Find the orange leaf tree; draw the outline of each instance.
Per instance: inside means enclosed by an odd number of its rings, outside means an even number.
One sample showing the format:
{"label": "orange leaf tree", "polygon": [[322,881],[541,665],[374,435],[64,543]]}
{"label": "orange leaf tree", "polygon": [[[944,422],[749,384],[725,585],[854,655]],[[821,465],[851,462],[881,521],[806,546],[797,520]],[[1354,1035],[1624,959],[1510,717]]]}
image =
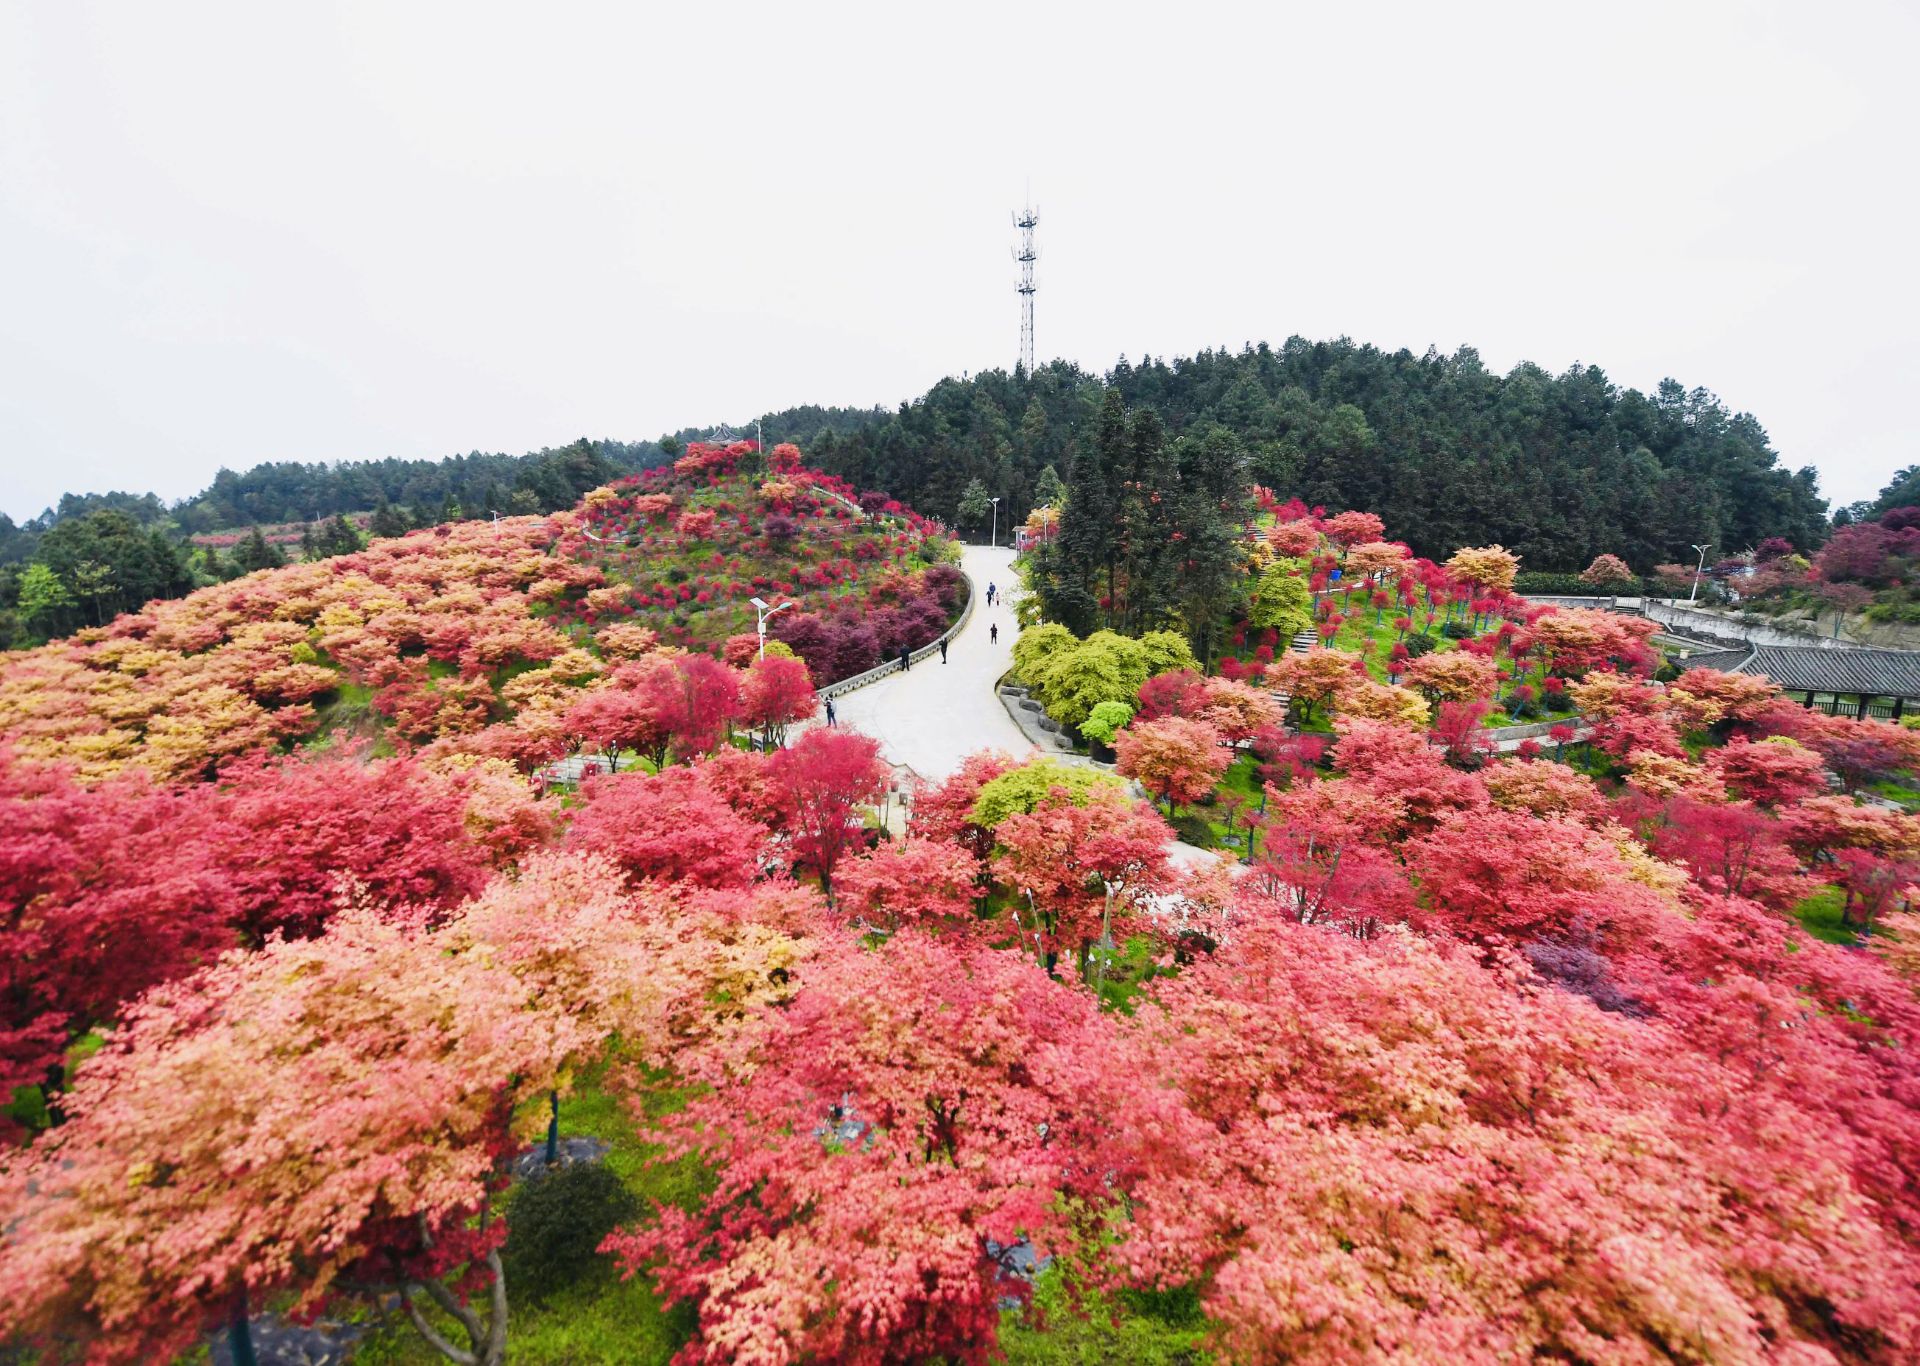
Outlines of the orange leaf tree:
{"label": "orange leaf tree", "polygon": [[1170,716],[1156,721],[1135,721],[1116,734],[1117,770],[1123,776],[1138,778],[1149,790],[1160,794],[1171,810],[1176,802],[1192,802],[1212,791],[1233,761],[1218,728],[1205,721]]}

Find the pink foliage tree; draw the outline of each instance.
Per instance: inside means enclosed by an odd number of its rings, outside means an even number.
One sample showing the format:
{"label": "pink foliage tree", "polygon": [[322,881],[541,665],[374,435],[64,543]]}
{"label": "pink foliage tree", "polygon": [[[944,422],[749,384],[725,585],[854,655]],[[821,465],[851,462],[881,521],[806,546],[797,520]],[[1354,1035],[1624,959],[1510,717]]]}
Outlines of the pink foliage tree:
{"label": "pink foliage tree", "polygon": [[1003,1300],[1025,1295],[1027,1282],[1009,1272],[1018,1248],[1056,1256],[1097,1235],[1103,1209],[1130,1186],[1140,1166],[1128,1142],[1133,1116],[1170,1109],[1166,1097],[1137,1087],[1120,1031],[1087,994],[1062,990],[1031,964],[1005,953],[943,946],[908,930],[878,950],[842,949],[808,964],[792,1002],[721,1045],[682,1054],[681,1067],[711,1088],[664,1122],[668,1154],[694,1154],[718,1174],[691,1212],[665,1207],[655,1223],[614,1234],[606,1243],[629,1275],[646,1270],[669,1301],[693,1305],[696,1329],[682,1359],[831,1360],[861,1366],[934,1357],[982,1366],[995,1354]]}

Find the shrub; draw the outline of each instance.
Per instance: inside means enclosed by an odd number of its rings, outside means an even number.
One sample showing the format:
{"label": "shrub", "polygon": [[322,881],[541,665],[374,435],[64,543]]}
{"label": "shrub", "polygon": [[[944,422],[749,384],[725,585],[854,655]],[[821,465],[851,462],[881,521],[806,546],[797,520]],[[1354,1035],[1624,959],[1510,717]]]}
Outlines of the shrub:
{"label": "shrub", "polygon": [[1175,631],[1160,630],[1147,632],[1139,638],[1139,644],[1144,651],[1146,668],[1149,675],[1157,675],[1165,672],[1198,669],[1198,663],[1185,636]]}
{"label": "shrub", "polygon": [[1066,627],[1053,623],[1046,623],[1025,628],[1013,645],[1015,675],[1019,680],[1030,685],[1036,685],[1039,670],[1051,656],[1062,650],[1073,648],[1078,641]]}
{"label": "shrub", "polygon": [[1133,709],[1125,703],[1116,701],[1103,701],[1093,706],[1087,718],[1080,726],[1082,734],[1103,744],[1111,745],[1116,731],[1133,719]]}
{"label": "shrub", "polygon": [[926,587],[940,603],[946,613],[950,615],[958,611],[965,599],[967,593],[965,576],[961,571],[948,564],[936,563],[925,572]]}
{"label": "shrub", "polygon": [[1442,625],[1442,632],[1448,639],[1461,640],[1472,638],[1474,634],[1472,627],[1467,623],[1459,621],[1448,621]]}
{"label": "shrub", "polygon": [[[1532,571],[1517,574],[1513,590],[1521,595],[1590,597],[1617,595],[1630,596],[1638,594],[1650,586],[1649,581],[1632,576],[1622,581],[1607,583],[1601,588],[1577,573]],[[1691,583],[1692,565],[1685,566],[1685,581]],[[1703,579],[1702,592],[1706,592],[1706,583]]]}
{"label": "shrub", "polygon": [[[1630,568],[1619,556],[1609,553],[1603,553],[1595,557],[1589,568],[1578,576],[1581,582],[1610,593],[1631,592],[1637,584],[1637,579]],[[1789,544],[1785,549],[1792,550]]]}
{"label": "shrub", "polygon": [[1043,757],[995,777],[982,785],[967,818],[971,823],[992,830],[1016,812],[1032,812],[1052,790],[1064,790],[1074,805],[1086,805],[1091,789],[1098,787],[1118,789],[1122,786],[1114,777],[1083,766],[1070,767],[1050,758]]}
{"label": "shrub", "polygon": [[958,541],[942,537],[929,537],[921,542],[917,552],[921,560],[931,565],[956,565],[964,554]]}
{"label": "shrub", "polygon": [[569,1164],[532,1178],[514,1194],[508,1212],[509,1234],[502,1253],[507,1281],[516,1295],[534,1303],[564,1288],[595,1266],[598,1244],[618,1226],[633,1221],[640,1213],[640,1201],[603,1162]]}
{"label": "shrub", "polygon": [[1281,631],[1290,636],[1313,626],[1313,600],[1305,573],[1305,565],[1299,560],[1281,559],[1268,566],[1261,574],[1249,618],[1253,625]]}
{"label": "shrub", "polygon": [[1407,654],[1411,658],[1418,658],[1433,651],[1438,645],[1432,634],[1423,633],[1409,634],[1400,644],[1404,646]]}
{"label": "shrub", "polygon": [[1105,701],[1130,702],[1151,674],[1142,642],[1107,631],[1097,631],[1084,640],[1050,654],[1044,663],[1027,676],[1036,687],[1049,715],[1064,725],[1079,727],[1090,715],[1092,708]]}
{"label": "shrub", "polygon": [[1170,822],[1176,836],[1181,842],[1200,848],[1216,847],[1218,841],[1205,817],[1192,811],[1186,811],[1171,817]]}

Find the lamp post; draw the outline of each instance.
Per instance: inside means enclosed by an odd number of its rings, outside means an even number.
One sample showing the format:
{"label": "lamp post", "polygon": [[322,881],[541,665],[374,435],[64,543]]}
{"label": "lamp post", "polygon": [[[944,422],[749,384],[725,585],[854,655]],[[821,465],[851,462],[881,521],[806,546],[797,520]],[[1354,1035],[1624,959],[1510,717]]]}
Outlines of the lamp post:
{"label": "lamp post", "polygon": [[796,605],[791,601],[783,602],[777,606],[771,606],[757,596],[751,599],[751,605],[755,608],[757,615],[758,657],[764,660],[767,623],[778,611]]}
{"label": "lamp post", "polygon": [[993,516],[992,531],[990,535],[990,545],[997,549],[997,507],[1000,497],[994,496],[989,500],[993,507]]}
{"label": "lamp post", "polygon": [[1705,551],[1711,547],[1712,543],[1692,545],[1699,554],[1699,560],[1696,567],[1696,572],[1689,598],[1689,605],[1693,605],[1697,597],[1697,591],[1700,577],[1703,570]]}

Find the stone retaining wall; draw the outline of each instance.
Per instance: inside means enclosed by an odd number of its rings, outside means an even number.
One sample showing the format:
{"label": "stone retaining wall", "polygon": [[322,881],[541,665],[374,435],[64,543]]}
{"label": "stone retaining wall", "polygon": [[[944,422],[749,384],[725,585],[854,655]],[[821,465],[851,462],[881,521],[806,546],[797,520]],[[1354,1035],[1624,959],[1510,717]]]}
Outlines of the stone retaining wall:
{"label": "stone retaining wall", "polygon": [[1044,753],[1059,755],[1072,753],[1073,747],[1071,739],[1058,724],[1046,715],[1040,703],[1031,697],[1026,687],[1008,682],[1003,678],[995,690],[1001,702],[1024,736]]}
{"label": "stone retaining wall", "polygon": [[1731,641],[1730,649],[1750,644],[1845,650],[1861,648],[1850,641],[1791,629],[1751,616],[1704,611],[1681,604],[1649,600],[1644,608],[1646,616],[1691,636]]}

